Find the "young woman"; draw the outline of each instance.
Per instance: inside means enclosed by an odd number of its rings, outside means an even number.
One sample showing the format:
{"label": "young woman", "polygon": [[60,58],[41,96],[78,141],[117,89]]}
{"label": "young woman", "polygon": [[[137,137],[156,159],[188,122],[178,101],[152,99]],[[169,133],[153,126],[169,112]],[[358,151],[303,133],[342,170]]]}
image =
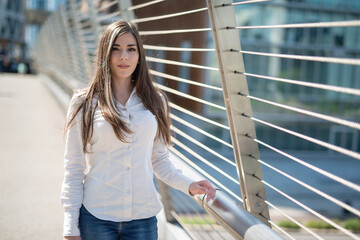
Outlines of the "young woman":
{"label": "young woman", "polygon": [[128,22],[118,21],[108,26],[103,33],[98,50],[96,75],[88,87],[75,93],[69,105],[66,127],[65,174],[61,197],[64,210],[64,239],[103,240],[129,239],[134,240],[150,240],[157,239],[157,225],[156,214],[162,209],[153,182],[153,173],[167,184],[190,195],[199,194],[207,194],[207,201],[215,197],[215,190],[207,180],[196,182],[181,174],[170,162],[167,146],[171,143],[168,103],[165,94],[155,87],[149,72],[140,36],[136,28]]}

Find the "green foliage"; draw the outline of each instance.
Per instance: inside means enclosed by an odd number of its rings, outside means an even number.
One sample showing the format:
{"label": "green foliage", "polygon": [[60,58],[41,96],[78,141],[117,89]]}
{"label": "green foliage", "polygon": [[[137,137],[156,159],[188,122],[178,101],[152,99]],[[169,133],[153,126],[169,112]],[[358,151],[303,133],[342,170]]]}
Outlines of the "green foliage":
{"label": "green foliage", "polygon": [[[335,227],[334,227],[330,224],[322,220],[310,220],[306,223],[306,227],[310,228],[321,229],[335,229]],[[338,224],[340,221],[337,219],[333,219],[332,221]]]}
{"label": "green foliage", "polygon": [[184,224],[197,224],[201,225],[216,224],[216,222],[213,218],[205,216],[183,216],[182,215],[181,220]]}
{"label": "green foliage", "polygon": [[[360,231],[360,219],[358,218],[350,218],[341,223],[339,219],[332,219],[333,222],[339,225],[341,225],[345,228],[351,231]],[[335,227],[328,223],[322,220],[310,220],[304,224],[306,227],[314,229],[336,229]],[[279,227],[294,229],[299,229],[300,227],[295,223],[289,220],[282,220],[277,223]]]}
{"label": "green foliage", "polygon": [[356,218],[350,218],[352,219],[348,219],[344,221],[343,226],[345,228],[349,230],[356,231],[360,231],[360,219]]}
{"label": "green foliage", "polygon": [[285,228],[298,229],[301,227],[292,221],[290,220],[282,220],[278,222],[278,226],[281,227]]}

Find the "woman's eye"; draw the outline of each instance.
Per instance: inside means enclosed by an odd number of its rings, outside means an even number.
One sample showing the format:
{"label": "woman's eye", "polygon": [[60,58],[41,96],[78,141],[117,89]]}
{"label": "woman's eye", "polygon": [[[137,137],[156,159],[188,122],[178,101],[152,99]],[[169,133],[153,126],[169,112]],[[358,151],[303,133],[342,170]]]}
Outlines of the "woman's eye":
{"label": "woman's eye", "polygon": [[118,51],[120,49],[116,48],[112,48],[112,51]]}
{"label": "woman's eye", "polygon": [[136,51],[136,49],[134,48],[129,48],[128,51]]}

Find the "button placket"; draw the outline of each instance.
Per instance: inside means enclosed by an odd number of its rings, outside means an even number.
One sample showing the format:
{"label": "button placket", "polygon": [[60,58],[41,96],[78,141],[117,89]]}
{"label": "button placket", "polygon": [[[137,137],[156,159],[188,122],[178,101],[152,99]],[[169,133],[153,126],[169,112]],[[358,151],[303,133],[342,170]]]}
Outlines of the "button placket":
{"label": "button placket", "polygon": [[[128,162],[126,168],[125,168],[129,175],[130,175],[127,187],[125,189],[126,194],[132,199],[132,178],[133,178],[131,169],[132,163],[132,143],[133,139],[132,138],[132,134],[128,134],[127,137],[128,142],[126,148],[128,152],[128,158],[129,156]],[[124,120],[131,131],[131,123],[130,114],[127,108],[125,108],[123,112]]]}

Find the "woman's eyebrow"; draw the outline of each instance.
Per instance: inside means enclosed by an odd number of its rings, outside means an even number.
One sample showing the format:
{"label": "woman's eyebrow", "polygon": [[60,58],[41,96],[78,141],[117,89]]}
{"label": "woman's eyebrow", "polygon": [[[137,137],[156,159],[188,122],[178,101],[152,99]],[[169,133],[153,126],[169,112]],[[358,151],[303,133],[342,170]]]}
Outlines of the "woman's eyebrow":
{"label": "woman's eyebrow", "polygon": [[[128,44],[127,47],[132,47],[133,46],[137,47],[137,45],[135,44]],[[120,47],[120,44],[118,44],[114,43],[113,46],[118,47]]]}

